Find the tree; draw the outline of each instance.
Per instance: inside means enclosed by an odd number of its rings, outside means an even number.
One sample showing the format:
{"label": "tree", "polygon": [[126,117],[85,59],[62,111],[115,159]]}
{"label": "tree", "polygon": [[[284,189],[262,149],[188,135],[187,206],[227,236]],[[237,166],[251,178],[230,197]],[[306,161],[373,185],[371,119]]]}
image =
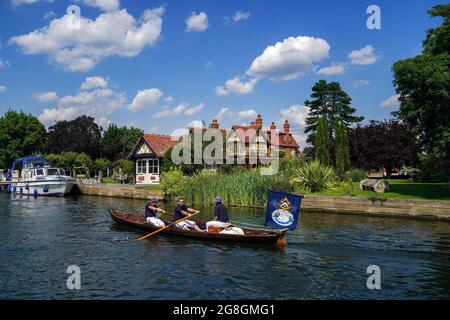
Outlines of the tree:
{"label": "tree", "polygon": [[22,111],[18,112],[10,109],[0,118],[0,167],[6,168],[10,168],[14,160],[23,157],[43,152],[45,141],[45,129],[44,125],[40,123],[38,119],[30,114],[26,114]]}
{"label": "tree", "polygon": [[324,80],[319,80],[312,88],[311,100],[305,100],[305,106],[309,108],[309,112],[306,121],[305,133],[308,134],[307,141],[316,147],[315,143],[316,141],[315,135],[317,134],[319,120],[323,117],[327,119],[330,145],[330,150],[333,155],[335,131],[333,126],[335,119],[340,119],[346,127],[350,127],[351,125],[362,121],[365,118],[361,117],[355,116],[356,108],[351,106],[351,97],[343,90],[338,82],[332,82],[328,83]]}
{"label": "tree", "polygon": [[429,12],[431,17],[443,17],[443,24],[433,29],[428,30],[423,46],[422,54],[412,58],[398,61],[393,65],[394,81],[393,81],[396,91],[399,95],[400,107],[398,111],[393,114],[406,124],[413,134],[418,137],[420,149],[430,155],[436,156],[444,160],[447,164],[447,175],[450,189],[450,56],[450,4],[434,6]]}
{"label": "tree", "polygon": [[110,124],[104,133],[101,140],[101,151],[102,155],[109,159],[110,161],[114,161],[126,157],[135,145],[142,135],[143,131],[139,129],[132,127],[129,128],[125,127],[119,127],[115,124]]}
{"label": "tree", "polygon": [[316,148],[317,159],[324,165],[327,166],[331,164],[331,161],[329,149],[329,137],[327,120],[325,116],[319,120],[318,124],[315,144]]}
{"label": "tree", "polygon": [[335,121],[336,141],[336,170],[337,174],[341,177],[350,169],[350,161],[349,148],[347,130],[344,124],[340,121]]}
{"label": "tree", "polygon": [[71,151],[79,153],[85,153],[95,160],[100,154],[100,150],[101,128],[95,123],[95,119],[91,117],[83,115],[71,121],[62,121],[56,122],[53,126],[49,127],[47,135],[47,151],[50,153],[59,153],[67,151]]}
{"label": "tree", "polygon": [[367,171],[385,169],[389,177],[394,167],[399,169],[404,166],[410,166],[415,165],[417,158],[417,153],[416,139],[408,130],[407,126],[403,123],[393,120],[381,122],[371,121],[367,126],[359,126],[349,131],[349,141],[351,162],[353,166]]}

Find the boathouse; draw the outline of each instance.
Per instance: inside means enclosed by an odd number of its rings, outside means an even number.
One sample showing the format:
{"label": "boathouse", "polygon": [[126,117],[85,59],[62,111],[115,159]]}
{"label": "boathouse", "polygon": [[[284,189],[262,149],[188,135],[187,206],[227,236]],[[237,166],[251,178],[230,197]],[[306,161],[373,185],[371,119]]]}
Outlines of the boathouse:
{"label": "boathouse", "polygon": [[178,139],[170,136],[154,134],[144,134],[139,140],[128,156],[128,159],[135,162],[135,180],[137,185],[154,185],[160,183],[160,176],[161,172],[160,167],[165,153],[171,148],[180,142]]}

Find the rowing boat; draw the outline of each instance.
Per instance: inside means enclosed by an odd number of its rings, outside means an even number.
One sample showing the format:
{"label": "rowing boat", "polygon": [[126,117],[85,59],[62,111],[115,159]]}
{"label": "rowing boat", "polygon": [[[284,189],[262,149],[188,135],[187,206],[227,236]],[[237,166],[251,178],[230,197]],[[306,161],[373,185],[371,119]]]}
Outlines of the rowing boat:
{"label": "rowing boat", "polygon": [[[286,244],[285,237],[287,229],[275,230],[265,230],[250,228],[242,228],[244,235],[229,234],[214,232],[201,232],[193,230],[181,229],[174,226],[160,232],[163,234],[188,237],[206,240],[212,240],[224,242],[250,243],[267,244]],[[109,212],[112,219],[117,223],[138,229],[150,232],[158,230],[158,228],[151,224],[146,222],[145,217],[141,214],[137,214],[118,211],[110,209]],[[205,222],[201,221],[196,221],[197,225],[202,229],[205,229]]]}

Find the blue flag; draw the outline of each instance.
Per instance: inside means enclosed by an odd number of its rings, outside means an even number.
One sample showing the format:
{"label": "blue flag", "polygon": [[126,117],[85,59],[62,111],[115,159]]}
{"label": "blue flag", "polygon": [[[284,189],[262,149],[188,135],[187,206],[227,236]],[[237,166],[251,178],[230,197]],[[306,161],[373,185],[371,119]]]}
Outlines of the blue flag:
{"label": "blue flag", "polygon": [[281,192],[269,191],[267,208],[266,219],[265,225],[274,227],[279,228],[288,228],[291,230],[295,230],[297,226],[300,209],[301,205],[302,195],[297,195]]}

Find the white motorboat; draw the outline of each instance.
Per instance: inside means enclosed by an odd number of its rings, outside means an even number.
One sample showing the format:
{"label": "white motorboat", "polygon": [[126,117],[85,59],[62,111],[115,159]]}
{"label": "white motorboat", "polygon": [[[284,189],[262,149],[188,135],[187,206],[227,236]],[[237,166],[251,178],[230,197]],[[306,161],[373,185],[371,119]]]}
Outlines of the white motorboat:
{"label": "white motorboat", "polygon": [[12,170],[6,175],[6,180],[11,182],[7,187],[7,191],[13,194],[27,195],[32,196],[63,196],[70,193],[75,181],[72,177],[66,175],[65,170],[61,168],[51,168],[47,160],[40,156],[31,156],[16,160],[13,165]]}

